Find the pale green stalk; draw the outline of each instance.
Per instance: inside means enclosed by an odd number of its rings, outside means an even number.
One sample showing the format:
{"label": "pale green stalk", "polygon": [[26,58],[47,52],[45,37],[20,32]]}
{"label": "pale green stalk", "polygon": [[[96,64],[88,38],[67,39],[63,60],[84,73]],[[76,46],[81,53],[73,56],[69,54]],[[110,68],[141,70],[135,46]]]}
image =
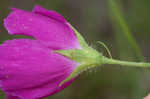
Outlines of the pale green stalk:
{"label": "pale green stalk", "polygon": [[114,59],[110,59],[105,57],[102,59],[102,64],[116,64],[124,66],[135,67],[148,68],[150,68],[150,63],[140,62],[135,62],[123,61]]}

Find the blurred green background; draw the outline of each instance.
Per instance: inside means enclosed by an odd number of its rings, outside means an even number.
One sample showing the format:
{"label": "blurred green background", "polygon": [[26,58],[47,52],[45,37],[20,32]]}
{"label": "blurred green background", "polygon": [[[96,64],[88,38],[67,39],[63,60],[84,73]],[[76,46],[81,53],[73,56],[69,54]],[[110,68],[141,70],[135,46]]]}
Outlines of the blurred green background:
{"label": "blurred green background", "polygon": [[[90,45],[100,51],[106,56],[108,56],[104,48],[96,43],[98,41],[102,41],[108,46],[111,51],[113,58],[124,60],[133,61],[140,61],[136,55],[135,51],[133,50],[128,41],[128,40],[124,34],[124,30],[122,30],[121,25],[116,23],[118,19],[113,16],[112,7],[108,5],[108,0],[0,0],[0,43],[4,42],[7,39],[13,38],[9,36],[3,25],[3,19],[7,16],[10,11],[10,6],[11,6],[27,10],[31,10],[35,4],[39,4],[45,8],[55,10],[61,13],[74,27],[80,31]],[[95,70],[91,72],[87,72],[83,73],[80,77],[69,86],[62,91],[45,99],[141,99],[145,96],[150,92],[150,74],[148,69],[134,68],[125,67],[110,65],[104,65]],[[120,8],[122,14],[124,19],[130,30],[140,49],[142,54],[145,58],[145,61],[150,61],[150,44],[149,46],[150,38],[150,0],[117,0],[117,3]],[[4,95],[1,91],[0,95],[0,99],[5,99]]]}

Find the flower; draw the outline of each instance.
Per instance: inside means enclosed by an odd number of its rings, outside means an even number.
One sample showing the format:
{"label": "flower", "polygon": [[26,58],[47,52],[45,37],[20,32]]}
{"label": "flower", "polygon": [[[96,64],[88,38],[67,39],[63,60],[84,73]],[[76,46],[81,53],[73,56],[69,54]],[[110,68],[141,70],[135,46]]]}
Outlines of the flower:
{"label": "flower", "polygon": [[150,99],[150,94],[147,95],[147,96],[142,99]]}
{"label": "flower", "polygon": [[14,8],[12,8],[12,11],[8,17],[4,20],[4,24],[10,35],[21,35],[30,36],[34,39],[27,39],[27,38],[8,40],[4,42],[4,43],[0,45],[0,88],[5,92],[8,99],[37,99],[51,95],[63,89],[71,83],[75,78],[75,77],[68,81],[64,83],[60,86],[59,84],[69,76],[75,69],[78,65],[78,63],[54,51],[59,50],[66,50],[81,49],[81,47],[74,31],[65,18],[56,12],[55,11],[47,10],[37,5],[34,8],[32,12],[22,10]]}
{"label": "flower", "polygon": [[4,43],[0,45],[0,88],[5,92],[8,99],[40,99],[44,97],[49,96],[56,93],[60,91],[69,85],[73,80],[77,78],[78,75],[89,68],[93,68],[97,66],[102,64],[103,56],[95,50],[87,45],[84,39],[65,19],[65,18],[56,12],[55,11],[47,10],[37,5],[34,8],[32,12],[22,10],[14,8],[12,8],[12,11],[8,17],[4,21],[4,25],[8,31],[12,35],[23,35],[32,37],[33,39],[26,38],[9,40],[5,41]]}

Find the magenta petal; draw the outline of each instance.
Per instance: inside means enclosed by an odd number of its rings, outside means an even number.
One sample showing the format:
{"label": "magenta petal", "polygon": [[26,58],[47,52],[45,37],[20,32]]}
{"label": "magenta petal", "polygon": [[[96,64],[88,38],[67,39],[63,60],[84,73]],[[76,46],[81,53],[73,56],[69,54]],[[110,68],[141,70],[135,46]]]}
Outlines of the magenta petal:
{"label": "magenta petal", "polygon": [[11,94],[7,93],[6,95],[7,99],[22,99],[20,97],[16,96],[12,96]]}
{"label": "magenta petal", "polygon": [[[57,20],[62,20],[62,17],[57,14],[54,12],[50,12],[51,17],[49,17],[42,15],[38,13],[31,12],[21,10],[17,9],[14,9],[8,17],[4,20],[5,26],[10,34],[14,35],[25,35],[34,37],[36,39],[40,40],[44,42],[50,47],[54,49],[73,49],[80,48],[80,46],[78,42],[75,34],[71,27],[67,24],[69,23],[64,23]],[[40,12],[41,10],[42,9],[43,12],[41,13],[45,13],[43,9],[42,8],[37,7],[35,9],[36,12]],[[55,17],[57,18],[54,18]]]}
{"label": "magenta petal", "polygon": [[22,89],[18,91],[15,91],[11,92],[12,96],[10,97],[16,97],[16,99],[40,99],[38,98],[43,99],[43,97],[47,97],[48,96],[56,93],[60,91],[70,84],[73,80],[70,81],[66,83],[66,84],[61,87],[57,88],[54,89],[57,91],[51,90],[53,89],[55,85],[49,84],[50,83],[46,84],[45,84],[41,86],[34,87],[32,88],[33,87],[26,89]]}
{"label": "magenta petal", "polygon": [[36,13],[46,16],[55,20],[57,20],[61,22],[66,23],[67,22],[64,17],[55,11],[51,10],[48,10],[38,5],[37,5],[33,8],[33,12]]}
{"label": "magenta petal", "polygon": [[[19,39],[17,40],[9,40],[4,43],[4,44],[0,45],[0,86],[5,92],[9,93],[9,97],[11,96],[16,97],[14,96],[23,97],[19,99],[35,99],[49,95],[59,91],[63,89],[68,83],[67,84],[62,86],[62,87],[59,86],[60,82],[67,78],[70,75],[77,65],[78,64],[66,58],[65,57],[55,53],[50,49],[43,46],[39,41],[26,39]],[[71,82],[70,80],[69,83]]]}

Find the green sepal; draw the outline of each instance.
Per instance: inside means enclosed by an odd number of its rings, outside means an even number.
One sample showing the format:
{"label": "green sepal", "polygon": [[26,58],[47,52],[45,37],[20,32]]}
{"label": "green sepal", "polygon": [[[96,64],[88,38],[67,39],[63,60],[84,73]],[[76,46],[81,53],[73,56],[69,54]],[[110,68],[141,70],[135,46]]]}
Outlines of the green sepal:
{"label": "green sepal", "polygon": [[93,68],[102,64],[101,60],[102,60],[103,57],[102,54],[101,54],[92,48],[90,47],[89,47],[85,49],[69,50],[60,50],[54,51],[61,54],[74,61],[78,63],[80,65],[78,66],[77,66],[70,76],[65,79],[65,80],[60,83],[60,85],[61,85],[70,80],[73,78],[74,78],[78,75],[84,71],[86,71],[91,68]]}
{"label": "green sepal", "polygon": [[93,68],[97,65],[93,65],[89,66],[88,64],[82,64],[80,65],[73,71],[71,75],[68,76],[70,77],[68,77],[59,84],[59,86],[60,86],[66,82],[72,79],[73,78],[77,77],[78,75],[85,71],[86,71],[91,68]]}
{"label": "green sepal", "polygon": [[79,32],[70,24],[69,25],[71,26],[75,33],[80,44],[82,48],[88,48],[88,45],[85,40]]}
{"label": "green sepal", "polygon": [[93,49],[94,48],[89,47],[85,49],[81,49],[69,50],[56,50],[55,52],[59,53],[67,57],[67,58],[71,58],[70,59],[79,63],[87,63],[85,64],[93,63],[97,63],[98,62],[99,64],[100,60],[99,58],[103,57],[102,56],[102,54]]}

